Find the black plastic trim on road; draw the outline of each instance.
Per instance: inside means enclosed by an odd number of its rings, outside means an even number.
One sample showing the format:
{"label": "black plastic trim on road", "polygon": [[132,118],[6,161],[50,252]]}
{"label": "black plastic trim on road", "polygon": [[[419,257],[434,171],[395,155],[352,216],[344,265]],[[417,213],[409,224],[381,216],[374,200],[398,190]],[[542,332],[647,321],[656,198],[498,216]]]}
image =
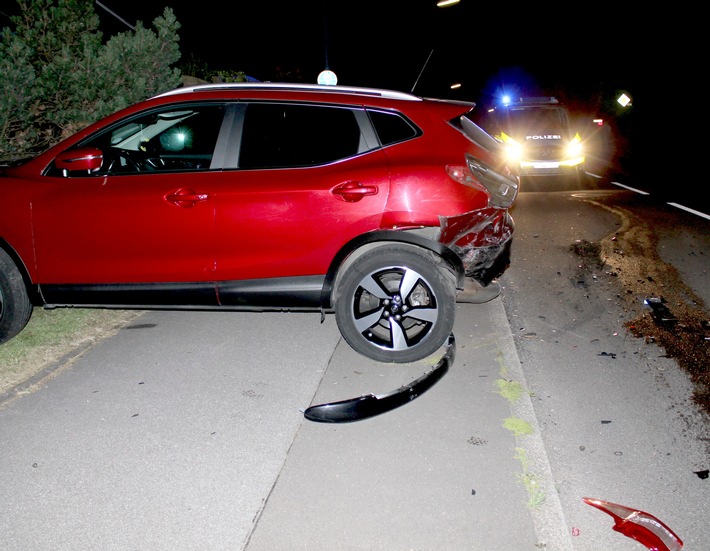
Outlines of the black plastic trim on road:
{"label": "black plastic trim on road", "polygon": [[388,393],[379,396],[370,394],[351,399],[312,406],[305,410],[304,415],[306,419],[317,422],[330,423],[341,423],[358,421],[378,415],[394,409],[410,402],[425,392],[443,377],[453,363],[456,351],[455,338],[452,332],[448,338],[445,352],[434,369],[410,383]]}

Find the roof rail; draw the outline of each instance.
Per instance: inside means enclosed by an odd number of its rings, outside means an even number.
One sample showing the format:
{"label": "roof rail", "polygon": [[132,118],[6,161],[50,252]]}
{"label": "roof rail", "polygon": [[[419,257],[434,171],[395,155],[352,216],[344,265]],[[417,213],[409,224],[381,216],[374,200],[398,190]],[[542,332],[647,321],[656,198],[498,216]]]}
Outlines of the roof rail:
{"label": "roof rail", "polygon": [[409,93],[392,90],[375,88],[334,85],[325,85],[296,83],[256,82],[238,82],[236,83],[221,83],[201,84],[178,88],[159,94],[153,97],[160,97],[212,90],[272,90],[315,91],[329,93],[341,93],[354,94],[412,101],[422,101],[421,97]]}

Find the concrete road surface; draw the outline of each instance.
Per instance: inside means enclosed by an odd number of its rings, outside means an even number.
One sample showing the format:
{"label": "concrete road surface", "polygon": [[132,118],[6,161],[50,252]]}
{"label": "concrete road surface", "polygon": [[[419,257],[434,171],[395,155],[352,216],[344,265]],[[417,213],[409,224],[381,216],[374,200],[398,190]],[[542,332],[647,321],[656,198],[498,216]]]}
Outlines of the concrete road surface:
{"label": "concrete road surface", "polygon": [[57,369],[38,391],[6,403],[0,410],[0,549],[11,551],[348,550],[569,550],[570,543],[528,397],[515,391],[522,376],[501,299],[482,305],[460,304],[455,328],[456,358],[447,373],[431,389],[393,411],[351,423],[317,423],[304,418],[303,411],[311,405],[394,391],[431,371],[438,358],[407,365],[378,364],[358,355],[341,339],[332,315],[322,325],[318,314],[148,312],[114,336]]}

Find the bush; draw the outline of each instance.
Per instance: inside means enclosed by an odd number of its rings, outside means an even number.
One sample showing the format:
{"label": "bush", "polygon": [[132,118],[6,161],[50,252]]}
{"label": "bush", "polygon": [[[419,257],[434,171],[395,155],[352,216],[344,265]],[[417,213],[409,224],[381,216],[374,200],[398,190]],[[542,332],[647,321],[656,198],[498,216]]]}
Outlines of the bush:
{"label": "bush", "polygon": [[165,8],[163,15],[153,21],[153,30],[146,29],[139,20],[134,30],[117,34],[104,42],[92,0],[18,0],[20,15],[11,17],[12,26],[3,29],[0,45],[0,164],[7,164],[36,154],[99,119],[120,109],[151,96],[178,87],[180,83],[180,70],[174,67],[180,57],[177,32],[180,27],[171,8]]}

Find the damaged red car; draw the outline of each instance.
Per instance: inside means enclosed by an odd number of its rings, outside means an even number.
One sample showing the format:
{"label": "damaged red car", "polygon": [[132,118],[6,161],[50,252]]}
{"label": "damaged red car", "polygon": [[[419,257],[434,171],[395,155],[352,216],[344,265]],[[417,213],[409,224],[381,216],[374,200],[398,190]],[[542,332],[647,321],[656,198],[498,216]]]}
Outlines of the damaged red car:
{"label": "damaged red car", "polygon": [[423,98],[400,92],[356,87],[252,83],[182,87],[117,112],[28,161],[2,170],[0,189],[0,343],[9,340],[26,326],[34,307],[153,308],[255,311],[313,311],[335,315],[342,336],[359,354],[383,362],[412,362],[432,354],[446,342],[454,324],[457,292],[472,280],[481,289],[503,274],[509,263],[514,224],[509,212],[518,192],[518,175],[503,162],[501,144],[472,121],[475,104]]}

